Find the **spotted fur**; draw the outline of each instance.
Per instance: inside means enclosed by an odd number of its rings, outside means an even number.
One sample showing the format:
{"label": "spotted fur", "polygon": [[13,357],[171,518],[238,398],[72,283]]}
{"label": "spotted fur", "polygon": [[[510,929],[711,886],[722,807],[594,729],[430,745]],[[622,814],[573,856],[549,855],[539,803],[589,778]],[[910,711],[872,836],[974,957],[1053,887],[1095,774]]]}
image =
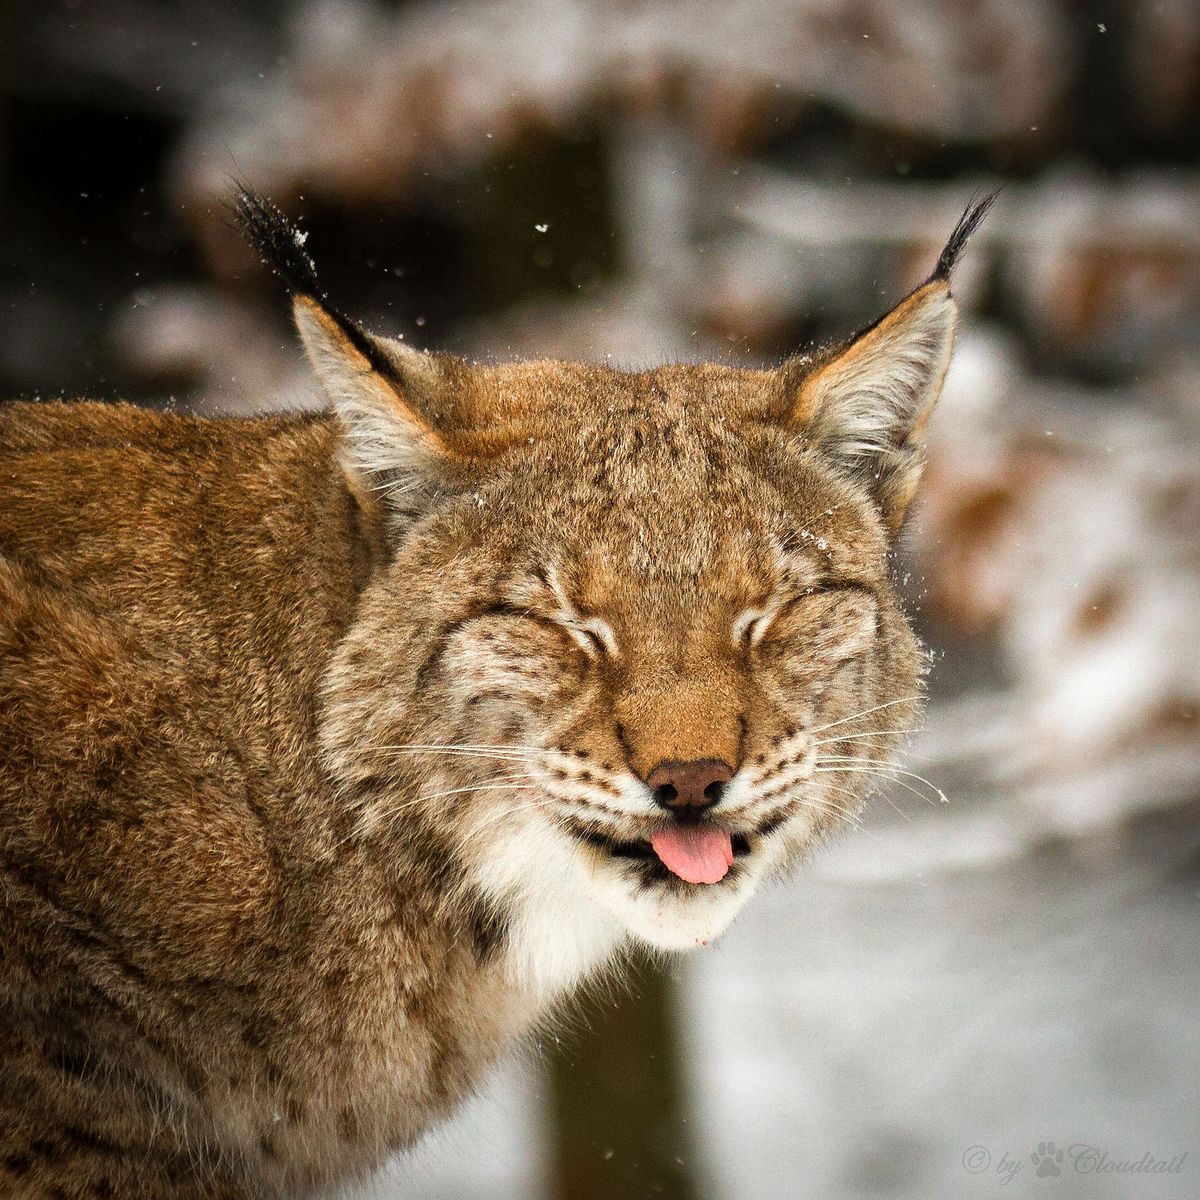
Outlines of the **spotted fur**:
{"label": "spotted fur", "polygon": [[[921,464],[920,434],[949,357],[955,314],[945,269],[848,345],[768,371],[673,365],[636,373],[551,361],[487,367],[409,350],[356,327],[317,294],[315,269],[277,210],[254,199],[247,224],[293,288],[300,335],[335,408],[330,415],[218,421],[95,404],[10,404],[0,414],[0,1192],[17,1197],[255,1197],[307,1195],[370,1169],[452,1109],[501,1051],[634,940],[674,950],[718,935],[758,885],[858,810],[873,770],[917,718],[923,658],[889,583],[889,554]],[[734,773],[712,817],[734,834],[735,864],[720,884],[691,885],[668,873],[646,844],[665,817],[645,781],[657,762],[722,759]]]}

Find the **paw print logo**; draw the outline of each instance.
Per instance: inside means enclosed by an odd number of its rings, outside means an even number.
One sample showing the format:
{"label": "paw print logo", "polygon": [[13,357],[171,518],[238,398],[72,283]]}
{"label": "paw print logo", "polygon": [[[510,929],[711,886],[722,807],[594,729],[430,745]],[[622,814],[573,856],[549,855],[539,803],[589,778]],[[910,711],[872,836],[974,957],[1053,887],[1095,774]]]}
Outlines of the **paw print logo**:
{"label": "paw print logo", "polygon": [[1039,1143],[1037,1150],[1031,1154],[1031,1160],[1036,1168],[1036,1176],[1040,1178],[1045,1177],[1056,1177],[1062,1175],[1061,1165],[1064,1155],[1063,1149],[1057,1148],[1053,1140]]}

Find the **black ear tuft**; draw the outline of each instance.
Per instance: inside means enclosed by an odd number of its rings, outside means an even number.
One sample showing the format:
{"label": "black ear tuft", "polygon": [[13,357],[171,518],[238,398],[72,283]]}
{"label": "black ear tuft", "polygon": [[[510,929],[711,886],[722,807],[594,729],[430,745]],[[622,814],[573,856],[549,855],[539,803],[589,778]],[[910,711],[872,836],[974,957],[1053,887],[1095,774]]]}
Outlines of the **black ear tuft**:
{"label": "black ear tuft", "polygon": [[942,252],[929,281],[938,280],[948,280],[963,250],[986,216],[998,195],[998,190],[985,196],[982,200],[970,203],[960,218]]}
{"label": "black ear tuft", "polygon": [[340,328],[345,337],[376,369],[388,373],[388,362],[377,341],[331,303],[319,284],[314,262],[304,248],[306,236],[268,199],[239,182],[236,196],[227,204],[232,220],[257,251],[265,263],[281,278],[292,297],[306,296],[316,300],[321,308]]}
{"label": "black ear tuft", "polygon": [[289,292],[318,298],[322,296],[313,260],[304,249],[305,236],[271,201],[239,183],[237,195],[228,205],[233,222],[247,238],[267,265],[282,279]]}

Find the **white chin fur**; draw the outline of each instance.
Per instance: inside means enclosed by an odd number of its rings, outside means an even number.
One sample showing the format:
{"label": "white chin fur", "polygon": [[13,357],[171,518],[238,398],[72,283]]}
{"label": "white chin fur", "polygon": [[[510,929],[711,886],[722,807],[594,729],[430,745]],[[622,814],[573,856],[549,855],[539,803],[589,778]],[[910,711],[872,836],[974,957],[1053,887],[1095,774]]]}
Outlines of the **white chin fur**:
{"label": "white chin fur", "polygon": [[618,862],[597,864],[590,873],[599,901],[637,938],[658,949],[683,950],[704,945],[722,933],[756,889],[766,866],[760,851],[750,858],[739,860],[736,877],[711,885],[676,885],[672,883],[649,887],[638,882]]}
{"label": "white chin fur", "polygon": [[[629,934],[660,950],[684,950],[701,946],[722,933],[784,851],[778,838],[768,848],[758,844],[751,856],[737,859],[735,873],[719,884],[644,886],[624,864],[580,845],[533,810],[523,809],[504,822],[492,822],[485,838],[467,837],[463,847],[481,886],[509,915],[507,962],[513,979],[543,1003],[565,993],[609,961]],[[481,820],[490,821],[486,809]]]}
{"label": "white chin fur", "polygon": [[475,864],[481,889],[499,903],[508,915],[507,961],[512,979],[544,1003],[568,991],[611,959],[624,936],[620,923],[607,908],[597,904],[588,885],[588,873],[571,840],[538,815],[524,809],[505,822],[493,823],[486,839],[473,841],[478,854]]}

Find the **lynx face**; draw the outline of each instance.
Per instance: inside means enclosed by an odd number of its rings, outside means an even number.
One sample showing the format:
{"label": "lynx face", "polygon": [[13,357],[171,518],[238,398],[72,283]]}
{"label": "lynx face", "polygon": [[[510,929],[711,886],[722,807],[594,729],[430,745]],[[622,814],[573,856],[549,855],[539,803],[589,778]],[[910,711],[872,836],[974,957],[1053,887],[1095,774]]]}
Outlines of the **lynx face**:
{"label": "lynx face", "polygon": [[888,557],[923,464],[921,434],[949,363],[956,312],[947,284],[951,265],[988,203],[964,217],[930,280],[848,345],[768,371],[682,365],[635,373],[553,362],[480,367],[372,337],[320,301],[311,265],[274,209],[248,197],[242,219],[294,291],[296,318],[305,346],[346,427],[345,468],[353,482],[385,508],[394,556],[365,593],[358,618],[326,686],[325,748],[362,836],[412,838],[451,853],[504,924],[513,958],[552,987],[567,981],[628,934],[665,949],[693,945],[720,933],[765,875],[785,866],[862,805],[873,765],[891,754],[918,713],[922,657],[889,585]]}

